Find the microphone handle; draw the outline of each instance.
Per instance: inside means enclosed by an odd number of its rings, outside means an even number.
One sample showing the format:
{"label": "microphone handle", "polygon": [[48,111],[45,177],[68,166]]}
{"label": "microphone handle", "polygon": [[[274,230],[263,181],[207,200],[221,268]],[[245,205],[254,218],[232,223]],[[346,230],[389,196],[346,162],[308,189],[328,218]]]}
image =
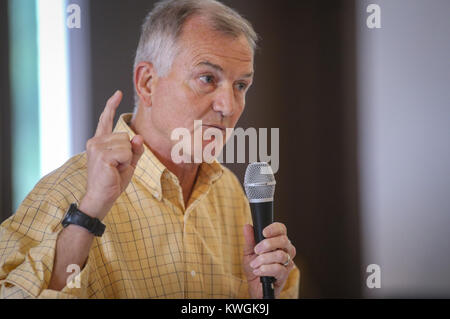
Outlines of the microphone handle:
{"label": "microphone handle", "polygon": [[[262,233],[264,229],[268,226],[273,223],[274,219],[273,214],[273,201],[268,202],[260,203],[250,203],[254,229],[254,236],[256,244],[265,239]],[[263,299],[275,299],[274,288],[273,284],[276,278],[272,277],[262,276],[260,280],[262,284],[263,294]]]}

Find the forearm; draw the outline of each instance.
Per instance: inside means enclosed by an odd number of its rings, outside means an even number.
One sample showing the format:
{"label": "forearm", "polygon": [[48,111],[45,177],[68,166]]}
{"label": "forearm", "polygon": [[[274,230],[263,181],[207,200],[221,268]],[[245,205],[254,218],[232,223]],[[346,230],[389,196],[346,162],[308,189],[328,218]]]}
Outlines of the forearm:
{"label": "forearm", "polygon": [[52,275],[48,289],[60,291],[66,286],[67,278],[71,273],[67,271],[67,267],[72,264],[78,265],[82,270],[87,260],[94,237],[95,236],[83,228],[75,225],[68,225],[59,235],[56,245],[56,251]]}

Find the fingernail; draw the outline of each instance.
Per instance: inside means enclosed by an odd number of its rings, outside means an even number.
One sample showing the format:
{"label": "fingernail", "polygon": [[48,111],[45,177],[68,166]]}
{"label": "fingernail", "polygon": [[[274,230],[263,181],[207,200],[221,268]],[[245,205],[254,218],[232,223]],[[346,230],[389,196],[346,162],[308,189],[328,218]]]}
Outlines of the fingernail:
{"label": "fingernail", "polygon": [[252,272],[256,275],[259,275],[260,274],[260,270],[258,269],[256,269]]}
{"label": "fingernail", "polygon": [[251,267],[254,268],[255,268],[256,264],[256,261],[252,261],[250,264]]}

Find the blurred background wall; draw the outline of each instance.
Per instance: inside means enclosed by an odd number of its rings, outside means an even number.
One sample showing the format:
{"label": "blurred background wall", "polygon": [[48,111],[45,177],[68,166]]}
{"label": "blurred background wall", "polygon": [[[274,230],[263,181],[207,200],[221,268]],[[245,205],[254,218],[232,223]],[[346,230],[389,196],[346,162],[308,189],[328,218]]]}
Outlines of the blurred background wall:
{"label": "blurred background wall", "polygon": [[[445,229],[448,225],[449,200],[445,191],[450,182],[449,170],[445,160],[450,154],[446,141],[450,122],[448,100],[449,61],[450,51],[448,37],[450,26],[445,14],[450,11],[449,2],[435,0],[432,7],[418,1],[368,1],[282,0],[277,2],[256,0],[223,0],[251,21],[262,39],[255,63],[256,73],[254,85],[248,94],[246,110],[237,126],[244,128],[280,128],[280,169],[276,176],[277,182],[275,209],[276,219],[287,224],[290,237],[297,249],[296,261],[302,272],[300,296],[304,298],[443,296],[450,294],[448,249],[444,246],[450,239]],[[68,156],[84,151],[85,142],[93,135],[100,114],[107,99],[117,89],[124,91],[124,99],[117,113],[133,112],[132,67],[142,21],[155,2],[147,0],[70,0],[65,5],[76,3],[81,7],[81,29],[66,29],[67,59]],[[39,144],[40,129],[30,114],[43,113],[33,90],[39,85],[37,52],[42,49],[38,40],[40,20],[32,15],[41,0],[10,0],[0,2],[1,76],[1,178],[0,211],[2,220],[7,219],[43,173]],[[368,289],[366,285],[366,266],[377,263],[381,267],[382,285],[380,289]],[[382,29],[368,29],[366,8],[372,2],[381,6]],[[28,60],[26,89],[15,80],[20,61]],[[242,181],[246,164],[227,164]],[[29,51],[15,49],[23,44]],[[34,42],[22,40],[34,35]],[[53,151],[57,152],[60,146],[55,142]],[[28,56],[20,57],[19,52],[28,52]]]}
{"label": "blurred background wall", "polygon": [[[382,274],[381,289],[365,290],[367,296],[382,297],[450,297],[450,196],[450,2],[445,0],[413,1],[375,1],[382,9],[382,29],[372,30],[364,27],[364,15],[358,15],[358,80],[359,135],[361,187],[361,214],[364,264],[380,264]],[[357,1],[358,12],[363,12],[372,1]]]}

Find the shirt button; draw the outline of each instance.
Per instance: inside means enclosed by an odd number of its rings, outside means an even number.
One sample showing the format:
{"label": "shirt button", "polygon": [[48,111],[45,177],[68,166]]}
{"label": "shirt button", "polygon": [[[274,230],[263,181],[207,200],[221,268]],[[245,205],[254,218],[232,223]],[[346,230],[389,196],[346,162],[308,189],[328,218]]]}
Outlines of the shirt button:
{"label": "shirt button", "polygon": [[191,276],[194,277],[196,276],[196,273],[193,269],[191,272]]}

